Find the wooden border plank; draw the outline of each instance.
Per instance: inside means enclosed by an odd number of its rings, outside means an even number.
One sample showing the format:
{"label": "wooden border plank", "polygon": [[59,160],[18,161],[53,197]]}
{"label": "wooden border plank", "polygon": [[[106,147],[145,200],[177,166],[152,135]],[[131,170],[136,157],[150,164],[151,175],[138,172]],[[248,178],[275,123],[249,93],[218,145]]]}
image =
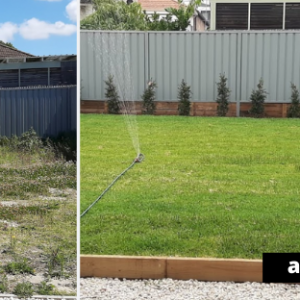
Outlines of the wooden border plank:
{"label": "wooden border plank", "polygon": [[81,277],[121,278],[134,279],[155,279],[170,278],[174,279],[187,280],[191,279],[207,281],[228,281],[243,282],[247,281],[254,282],[262,282],[262,260],[230,259],[196,258],[150,257],[128,256],[108,256],[86,255],[81,255],[80,264],[81,267],[80,272]]}
{"label": "wooden border plank", "polygon": [[260,260],[225,259],[206,259],[202,258],[196,259],[180,258],[182,259],[172,258],[167,258],[167,277],[169,278],[183,280],[193,279],[205,281],[228,281],[243,282],[247,281],[254,282],[262,282],[262,261]]}
{"label": "wooden border plank", "polygon": [[114,278],[142,279],[160,279],[165,278],[166,266],[166,261],[164,257],[147,257],[125,256],[97,256],[81,255],[80,260],[80,271],[81,277],[91,277]]}

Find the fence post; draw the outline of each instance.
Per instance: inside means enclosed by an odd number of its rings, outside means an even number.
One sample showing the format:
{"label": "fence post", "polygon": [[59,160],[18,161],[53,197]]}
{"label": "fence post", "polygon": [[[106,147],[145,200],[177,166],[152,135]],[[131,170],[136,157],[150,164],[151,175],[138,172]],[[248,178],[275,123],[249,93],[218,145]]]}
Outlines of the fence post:
{"label": "fence post", "polygon": [[144,61],[144,80],[145,87],[146,89],[147,82],[150,78],[149,69],[149,33],[150,32],[146,31],[144,33],[145,40],[144,45],[144,56],[145,54]]}
{"label": "fence post", "polygon": [[240,117],[240,110],[241,92],[241,84],[242,66],[242,36],[241,32],[238,32],[237,35],[237,71],[236,69],[237,73],[236,92],[237,97],[236,102],[236,116],[239,117]]}

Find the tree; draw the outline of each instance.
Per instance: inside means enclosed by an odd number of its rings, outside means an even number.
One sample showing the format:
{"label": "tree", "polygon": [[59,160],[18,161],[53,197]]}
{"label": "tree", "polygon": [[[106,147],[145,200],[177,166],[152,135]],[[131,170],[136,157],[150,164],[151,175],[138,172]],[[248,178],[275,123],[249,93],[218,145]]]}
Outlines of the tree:
{"label": "tree", "polygon": [[157,87],[156,82],[151,79],[153,78],[151,78],[146,89],[145,90],[142,96],[143,104],[143,113],[146,114],[154,114],[155,110],[155,88]]}
{"label": "tree", "polygon": [[253,90],[250,98],[252,105],[250,111],[249,109],[250,114],[254,116],[255,117],[259,117],[263,115],[264,111],[264,103],[268,93],[266,91],[263,87],[263,79],[261,78],[257,86],[257,90]]}
{"label": "tree", "polygon": [[16,49],[13,45],[12,43],[8,42],[6,42],[6,43],[1,40],[0,39],[0,44],[2,44],[14,49]]}
{"label": "tree", "polygon": [[201,0],[191,0],[188,6],[184,5],[181,0],[180,2],[179,0],[180,6],[177,10],[177,8],[166,8],[165,11],[169,13],[165,18],[159,19],[159,15],[155,13],[152,16],[152,18],[146,17],[147,26],[149,30],[165,31],[185,31],[190,25],[190,20],[194,13],[197,6],[201,5]]}
{"label": "tree", "polygon": [[179,98],[178,109],[179,115],[183,115],[188,116],[190,113],[190,98],[192,93],[191,91],[191,87],[187,85],[183,78],[181,84],[178,88],[178,100]]}
{"label": "tree", "polygon": [[113,81],[113,76],[109,74],[107,82],[106,80],[105,82],[106,86],[106,91],[105,96],[108,100],[107,99],[108,109],[108,113],[113,114],[118,114],[120,110],[120,98],[117,92],[116,86],[115,85]]}
{"label": "tree", "polygon": [[287,116],[291,118],[299,118],[300,116],[300,99],[299,92],[295,84],[291,83],[292,94],[291,97],[291,105],[288,110]]}
{"label": "tree", "polygon": [[94,0],[95,13],[94,13],[81,21],[81,29],[98,30],[98,29],[105,30],[146,30],[145,16],[143,12],[140,4],[135,2],[129,5],[123,1],[107,0]]}
{"label": "tree", "polygon": [[96,29],[107,30],[146,30],[185,31],[190,24],[190,19],[193,15],[197,6],[201,4],[201,0],[191,0],[188,6],[184,5],[181,0],[179,8],[168,8],[164,10],[168,13],[166,17],[160,19],[158,14],[154,13],[150,18],[142,9],[140,3],[128,1],[125,3],[124,1],[108,0],[93,0],[95,11],[96,12],[81,21],[81,29],[98,30]]}
{"label": "tree", "polygon": [[227,79],[225,75],[226,74],[220,74],[220,80],[217,84],[218,90],[218,96],[216,102],[218,103],[217,110],[217,115],[220,116],[226,116],[227,113],[229,108],[229,102],[230,90],[227,86]]}

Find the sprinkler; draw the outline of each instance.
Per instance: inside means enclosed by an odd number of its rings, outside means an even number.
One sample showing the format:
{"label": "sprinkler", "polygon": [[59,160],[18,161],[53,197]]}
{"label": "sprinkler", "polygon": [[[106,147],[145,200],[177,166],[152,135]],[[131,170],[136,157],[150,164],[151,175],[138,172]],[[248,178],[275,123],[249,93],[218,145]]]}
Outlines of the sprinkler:
{"label": "sprinkler", "polygon": [[139,163],[143,161],[144,160],[144,156],[141,152],[135,159],[134,161],[135,163]]}

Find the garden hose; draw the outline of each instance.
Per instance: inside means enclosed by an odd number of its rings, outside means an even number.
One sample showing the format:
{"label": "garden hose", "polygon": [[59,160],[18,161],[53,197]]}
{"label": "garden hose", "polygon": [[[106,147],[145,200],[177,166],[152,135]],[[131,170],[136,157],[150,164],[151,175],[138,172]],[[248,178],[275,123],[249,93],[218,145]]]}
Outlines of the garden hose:
{"label": "garden hose", "polygon": [[139,163],[143,161],[144,159],[144,155],[140,153],[134,160],[128,168],[127,168],[114,179],[113,181],[104,191],[87,209],[82,213],[80,217],[82,217],[98,202],[105,194],[115,183],[119,178],[123,175],[137,163]]}

